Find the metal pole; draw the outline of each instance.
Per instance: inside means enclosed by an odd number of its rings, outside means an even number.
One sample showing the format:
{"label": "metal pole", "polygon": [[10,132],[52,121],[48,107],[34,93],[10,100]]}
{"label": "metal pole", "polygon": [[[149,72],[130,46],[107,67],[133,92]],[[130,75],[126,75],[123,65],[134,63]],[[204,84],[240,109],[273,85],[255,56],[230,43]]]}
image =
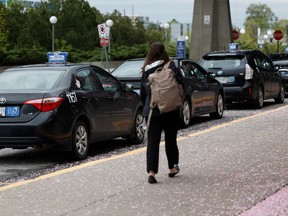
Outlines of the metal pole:
{"label": "metal pole", "polygon": [[54,52],[54,24],[52,24],[52,52]]}
{"label": "metal pole", "polygon": [[111,33],[109,33],[109,36],[108,41],[109,39],[108,46],[108,58],[110,61],[110,49],[111,37]]}
{"label": "metal pole", "polygon": [[279,45],[279,40],[277,40],[277,53],[279,53],[279,47],[280,43]]}
{"label": "metal pole", "polygon": [[168,49],[168,40],[167,29],[165,27],[165,39],[166,45],[166,49]]}

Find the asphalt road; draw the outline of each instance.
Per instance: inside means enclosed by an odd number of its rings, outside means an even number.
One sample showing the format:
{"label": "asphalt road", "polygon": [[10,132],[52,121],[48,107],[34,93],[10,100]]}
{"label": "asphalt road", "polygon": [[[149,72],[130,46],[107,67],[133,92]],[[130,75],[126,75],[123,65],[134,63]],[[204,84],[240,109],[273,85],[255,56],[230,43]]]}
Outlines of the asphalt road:
{"label": "asphalt road", "polygon": [[[28,149],[22,150],[4,149],[0,150],[0,186],[28,179],[32,179],[38,176],[81,164],[113,156],[139,148],[144,147],[146,143],[139,145],[127,145],[125,141],[119,139],[100,143],[92,147],[89,156],[86,160],[76,162],[71,160],[68,154],[62,152],[58,152],[52,149],[46,150],[42,150]],[[282,106],[286,106],[288,104],[287,99],[284,104],[275,104],[273,100],[264,103],[263,109],[253,109],[245,104],[237,104],[228,106],[224,113],[223,119],[211,120],[209,116],[203,116],[196,118],[194,118],[190,127],[186,129],[181,129],[178,133],[178,137],[185,136],[188,134],[192,134],[206,129],[216,125],[220,125],[237,119],[269,111]]]}
{"label": "asphalt road", "polygon": [[[219,121],[208,121],[206,117],[198,119],[190,128],[179,133],[178,142],[180,157],[180,173],[174,178],[168,178],[167,174],[168,170],[163,141],[161,145],[159,165],[159,172],[157,176],[158,183],[153,185],[148,184],[145,165],[146,149],[144,145],[135,149],[136,147],[123,146],[112,151],[103,147],[95,149],[85,163],[48,174],[30,180],[18,182],[0,187],[0,214],[28,216],[35,215],[47,216],[82,215],[88,216],[103,215],[124,216],[129,215],[138,216],[158,215],[217,216],[221,215],[228,216],[288,216],[288,191],[287,164],[288,160],[287,135],[288,105],[279,105],[267,104],[263,110],[249,110],[254,113],[247,114],[249,109],[241,109],[231,108],[231,117],[225,117]],[[49,161],[42,154],[43,160],[38,154],[26,153],[41,161]],[[68,166],[69,163],[62,161],[62,165]],[[22,155],[22,162],[24,157],[29,158],[29,156]],[[103,159],[96,159],[99,155]],[[51,169],[60,169],[55,166]],[[58,155],[54,156],[60,160]]]}

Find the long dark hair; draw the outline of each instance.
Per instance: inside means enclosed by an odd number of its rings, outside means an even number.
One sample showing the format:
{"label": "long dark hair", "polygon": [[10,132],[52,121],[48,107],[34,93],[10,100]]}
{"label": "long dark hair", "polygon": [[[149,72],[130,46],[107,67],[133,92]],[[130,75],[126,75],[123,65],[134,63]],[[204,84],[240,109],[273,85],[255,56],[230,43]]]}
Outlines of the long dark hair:
{"label": "long dark hair", "polygon": [[145,69],[146,65],[150,64],[158,60],[163,60],[165,64],[166,63],[171,60],[169,58],[169,57],[167,53],[164,45],[160,42],[155,42],[150,45],[150,48],[146,56],[143,67],[142,68],[142,72]]}

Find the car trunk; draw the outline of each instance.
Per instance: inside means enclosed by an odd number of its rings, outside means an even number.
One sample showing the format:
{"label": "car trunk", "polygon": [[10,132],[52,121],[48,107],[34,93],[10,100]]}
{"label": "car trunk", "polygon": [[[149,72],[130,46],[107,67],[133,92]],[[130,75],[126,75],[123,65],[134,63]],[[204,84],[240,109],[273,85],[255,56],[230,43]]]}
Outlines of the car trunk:
{"label": "car trunk", "polygon": [[245,70],[246,65],[245,56],[243,55],[222,55],[218,56],[206,56],[204,65],[202,65],[208,72],[209,73],[214,74],[216,79],[224,86],[240,86],[244,85],[245,81],[245,74],[246,68]]}
{"label": "car trunk", "polygon": [[34,105],[30,104],[24,104],[24,102],[29,100],[36,99],[41,99],[45,96],[45,92],[39,93],[31,93],[12,92],[10,93],[1,93],[0,96],[0,122],[3,123],[15,122],[20,123],[28,122],[35,118],[40,112]]}

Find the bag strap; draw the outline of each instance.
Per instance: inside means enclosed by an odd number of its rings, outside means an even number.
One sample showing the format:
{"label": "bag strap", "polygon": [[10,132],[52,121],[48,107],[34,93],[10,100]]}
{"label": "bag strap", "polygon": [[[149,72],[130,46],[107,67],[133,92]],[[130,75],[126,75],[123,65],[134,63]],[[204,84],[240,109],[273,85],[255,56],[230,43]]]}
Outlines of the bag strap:
{"label": "bag strap", "polygon": [[155,72],[161,72],[163,68],[164,69],[166,69],[164,70],[168,69],[169,65],[170,65],[171,61],[169,61],[162,67],[158,67]]}
{"label": "bag strap", "polygon": [[172,61],[168,61],[163,67],[165,69],[167,69],[169,66],[171,62]]}

